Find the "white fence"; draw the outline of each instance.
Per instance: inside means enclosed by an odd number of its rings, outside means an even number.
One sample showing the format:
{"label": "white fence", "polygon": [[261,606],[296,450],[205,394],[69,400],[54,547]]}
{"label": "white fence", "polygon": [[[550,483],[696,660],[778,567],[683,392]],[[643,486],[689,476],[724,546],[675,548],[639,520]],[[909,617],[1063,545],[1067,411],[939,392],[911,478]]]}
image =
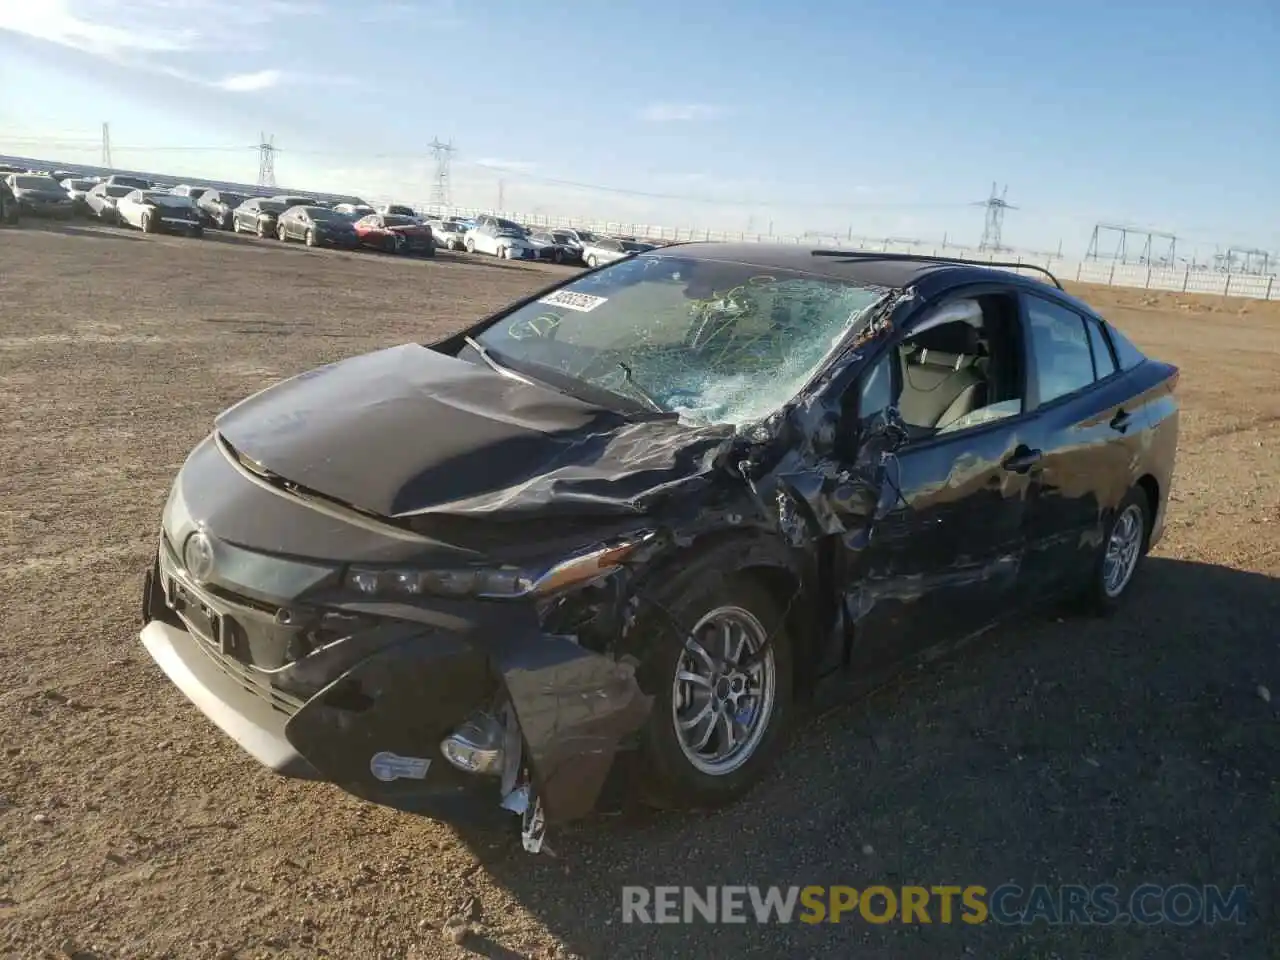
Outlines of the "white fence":
{"label": "white fence", "polygon": [[[757,242],[807,244],[817,247],[836,247],[972,259],[986,262],[1003,261],[1039,266],[1052,271],[1060,280],[1145,289],[1228,296],[1265,300],[1280,300],[1280,283],[1275,275],[1231,274],[1206,268],[1176,267],[1066,258],[1048,254],[1007,250],[997,253],[949,244],[933,245],[916,241],[828,235],[781,236],[764,233],[731,232],[554,216],[543,214],[452,208],[448,215],[463,217],[484,213],[498,215],[530,226],[580,228],[600,233],[655,240],[678,241]],[[419,209],[431,209],[423,203]]]}

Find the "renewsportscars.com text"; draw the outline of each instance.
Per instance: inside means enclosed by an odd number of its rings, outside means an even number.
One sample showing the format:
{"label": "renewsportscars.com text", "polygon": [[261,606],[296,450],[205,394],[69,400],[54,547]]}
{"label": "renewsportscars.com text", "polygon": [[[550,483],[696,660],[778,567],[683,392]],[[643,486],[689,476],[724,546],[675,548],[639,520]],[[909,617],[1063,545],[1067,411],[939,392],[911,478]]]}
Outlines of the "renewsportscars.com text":
{"label": "renewsportscars.com text", "polygon": [[1250,895],[1242,885],[1225,890],[1216,886],[1142,884],[1124,892],[1115,885],[1036,885],[1025,888],[1011,883],[992,888],[979,885],[895,886],[714,886],[710,887],[630,886],[622,888],[622,919],[624,923],[775,923],[968,924],[1026,925],[1036,923],[1090,925],[1126,924],[1187,926],[1222,923],[1245,924]]}

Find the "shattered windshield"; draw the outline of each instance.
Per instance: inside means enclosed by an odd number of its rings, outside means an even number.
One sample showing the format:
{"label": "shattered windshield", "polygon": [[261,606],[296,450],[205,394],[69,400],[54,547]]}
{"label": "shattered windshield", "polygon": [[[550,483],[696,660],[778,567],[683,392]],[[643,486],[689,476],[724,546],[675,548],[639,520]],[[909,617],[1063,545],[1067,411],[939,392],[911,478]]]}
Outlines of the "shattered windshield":
{"label": "shattered windshield", "polygon": [[495,361],[537,378],[540,369],[620,395],[634,404],[675,413],[693,422],[745,425],[765,417],[793,398],[849,330],[858,326],[886,291],[838,280],[736,262],[700,260],[654,254],[626,260],[580,279],[512,312],[476,338]]}

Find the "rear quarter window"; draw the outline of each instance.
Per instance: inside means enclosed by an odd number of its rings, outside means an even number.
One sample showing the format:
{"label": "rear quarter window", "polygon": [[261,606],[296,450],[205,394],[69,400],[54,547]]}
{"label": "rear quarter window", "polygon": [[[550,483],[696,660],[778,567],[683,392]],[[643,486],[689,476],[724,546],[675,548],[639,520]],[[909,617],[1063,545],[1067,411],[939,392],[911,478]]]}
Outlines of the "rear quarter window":
{"label": "rear quarter window", "polygon": [[1129,370],[1139,365],[1147,359],[1139,349],[1113,325],[1106,323],[1106,329],[1113,347],[1118,365],[1121,370]]}

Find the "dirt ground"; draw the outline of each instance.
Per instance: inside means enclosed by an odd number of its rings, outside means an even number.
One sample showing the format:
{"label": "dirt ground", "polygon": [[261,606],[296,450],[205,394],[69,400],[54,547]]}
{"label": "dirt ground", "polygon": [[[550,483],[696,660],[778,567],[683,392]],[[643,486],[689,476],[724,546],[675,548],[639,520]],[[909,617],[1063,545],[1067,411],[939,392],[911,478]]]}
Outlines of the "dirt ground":
{"label": "dirt ground", "polygon": [[[1080,291],[1147,350],[1181,366],[1182,436],[1167,533],[1122,613],[1108,622],[1048,615],[987,636],[958,655],[911,672],[881,692],[802,726],[776,774],[738,806],[714,816],[652,815],[598,819],[553,835],[554,857],[528,857],[511,838],[462,836],[445,825],[361,803],[326,785],[283,781],[260,768],[207,722],[162,676],[138,643],[141,574],[154,546],[162,499],[181,461],[224,407],[267,384],[331,360],[410,340],[429,340],[545,282],[556,269],[443,256],[427,263],[212,235],[200,242],[91,227],[0,229],[0,664],[0,957],[152,958],[717,957],[1277,957],[1280,939],[1280,305],[1094,288]],[[1245,924],[1222,927],[875,926],[860,920],[825,926],[622,925],[623,884],[996,884],[1247,884],[1253,905]],[[472,932],[457,946],[441,928],[462,913]]]}

